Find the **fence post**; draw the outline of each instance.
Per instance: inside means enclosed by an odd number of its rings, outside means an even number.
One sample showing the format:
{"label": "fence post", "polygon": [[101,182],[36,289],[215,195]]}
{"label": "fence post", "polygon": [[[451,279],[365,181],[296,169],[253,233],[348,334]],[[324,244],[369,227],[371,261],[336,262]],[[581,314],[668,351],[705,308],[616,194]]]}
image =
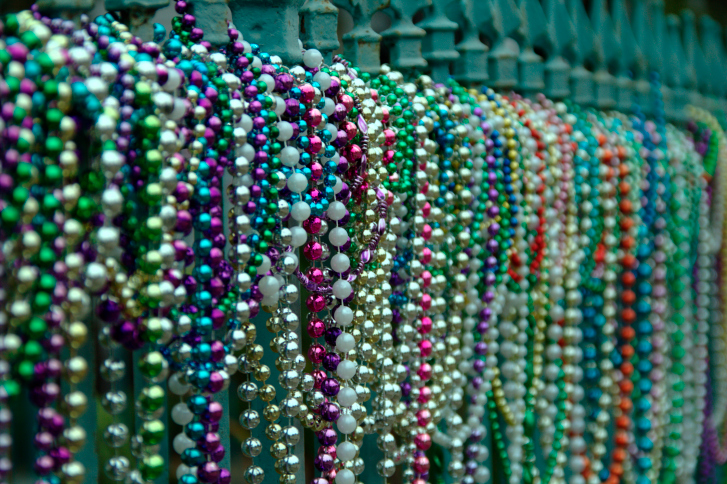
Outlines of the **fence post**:
{"label": "fence post", "polygon": [[665,66],[664,73],[665,77],[664,81],[672,89],[672,95],[671,112],[667,112],[667,117],[673,120],[680,121],[686,121],[686,114],[685,110],[689,97],[689,93],[687,87],[690,82],[690,72],[693,72],[693,66],[688,65],[680,37],[680,20],[678,16],[674,14],[669,14],[666,19],[666,42],[664,43],[665,53]]}
{"label": "fence post", "polygon": [[390,65],[395,69],[406,72],[416,69],[421,69],[427,67],[427,62],[422,55],[422,42],[427,33],[424,29],[413,24],[412,19],[417,11],[431,4],[431,0],[391,0],[389,9],[393,14],[392,24],[390,28],[381,33],[384,43],[390,50]]}
{"label": "fence post", "polygon": [[592,73],[585,68],[584,61],[594,55],[594,34],[582,0],[567,0],[567,5],[570,16],[575,26],[576,32],[575,42],[571,44],[567,52],[567,58],[571,64],[570,85],[571,98],[573,102],[583,105],[591,105],[593,101],[594,90]]}
{"label": "fence post", "polygon": [[208,41],[214,48],[225,44],[230,41],[227,32],[229,24],[232,20],[231,13],[228,4],[228,0],[192,0],[192,11],[196,19],[196,25],[204,31],[204,40]]}
{"label": "fence post", "polygon": [[54,16],[62,17],[68,19],[74,19],[74,17],[92,10],[95,4],[95,0],[37,0],[35,3],[41,12]]}
{"label": "fence post", "polygon": [[230,8],[233,22],[243,35],[244,39],[248,42],[260,45],[265,51],[279,56],[285,64],[293,65],[302,63],[302,52],[298,40],[300,29],[299,9],[303,0],[230,0]]}
{"label": "fence post", "polygon": [[105,6],[108,11],[122,11],[122,21],[130,28],[131,33],[139,37],[145,41],[150,41],[154,38],[153,31],[153,18],[157,10],[161,9],[169,5],[169,0],[105,0]]}
{"label": "fence post", "polygon": [[[653,37],[652,49],[649,53],[650,59],[650,72],[659,76],[661,93],[663,102],[663,110],[664,114],[673,111],[673,94],[671,89],[664,81],[664,76],[668,65],[666,61],[662,47],[666,41],[666,34],[664,8],[663,0],[652,0],[649,6],[649,18],[651,22],[651,33]],[[648,102],[650,111],[653,107],[653,99]],[[653,117],[658,113],[652,112]]]}
{"label": "fence post", "polygon": [[491,0],[492,17],[483,22],[478,22],[479,28],[491,41],[491,47],[488,57],[488,66],[489,86],[497,89],[508,90],[514,88],[517,83],[517,59],[519,51],[517,44],[511,37],[519,27],[521,21],[519,11],[512,0]]}
{"label": "fence post", "polygon": [[371,20],[374,14],[389,7],[390,0],[333,0],[334,5],[341,9],[348,11],[352,16],[354,21],[354,28],[349,32],[343,35],[344,56],[364,71],[374,74],[378,74],[380,67],[380,51],[381,35],[375,32],[371,26]]}
{"label": "fence post", "polygon": [[615,108],[620,111],[628,113],[632,111],[636,86],[634,80],[637,72],[643,70],[643,55],[636,42],[628,16],[622,0],[611,0],[611,16],[615,34],[621,45],[620,54],[614,58],[610,64],[615,77],[616,92],[615,97]]}
{"label": "fence post", "polygon": [[594,106],[604,110],[615,106],[615,78],[607,69],[612,60],[620,55],[620,42],[615,37],[613,27],[610,16],[607,10],[605,0],[593,0],[591,4],[590,18],[595,36],[594,41],[595,54],[592,59],[594,63],[592,67],[594,84]]}
{"label": "fence post", "polygon": [[720,58],[718,42],[719,42],[719,24],[708,16],[702,16],[700,19],[701,44],[710,73],[708,79],[707,104],[706,108],[712,112],[716,109],[719,90],[719,78],[723,78],[724,74],[724,69]]}
{"label": "fence post", "polygon": [[487,11],[487,15],[490,15],[489,2],[482,0],[460,0],[457,4],[459,8],[458,22],[463,32],[463,40],[455,46],[460,55],[460,61],[455,63],[453,71],[453,77],[460,82],[473,85],[481,85],[489,79],[487,72],[488,47],[480,41],[477,25],[478,13],[486,13],[479,11],[478,7],[484,6]]}
{"label": "fence post", "polygon": [[325,63],[331,63],[332,52],[340,47],[337,34],[338,18],[338,8],[333,5],[329,0],[307,0],[300,11],[301,23],[301,37],[304,47],[309,48],[314,48],[320,51],[323,57]]}
{"label": "fence post", "polygon": [[570,92],[569,86],[570,66],[563,54],[565,50],[575,42],[575,27],[569,15],[565,5],[561,0],[543,0],[544,17],[547,24],[547,38],[540,43],[535,45],[543,48],[547,55],[544,67],[544,88],[543,93],[549,98],[558,100],[567,97]]}
{"label": "fence post", "polygon": [[544,90],[544,67],[542,57],[535,53],[533,46],[537,43],[542,43],[547,37],[547,26],[544,12],[538,0],[520,0],[519,9],[522,22],[518,34],[520,49],[518,60],[518,91],[527,97],[533,97]]}
{"label": "fence post", "polygon": [[689,10],[682,10],[680,13],[682,27],[681,31],[688,75],[689,103],[695,106],[705,107],[705,99],[703,94],[707,92],[709,84],[709,76],[705,58],[697,36],[696,27],[696,19],[694,13]]}
{"label": "fence post", "polygon": [[423,45],[423,54],[429,66],[433,80],[437,82],[445,82],[450,74],[450,64],[459,58],[459,53],[454,49],[455,43],[454,34],[458,27],[456,23],[448,19],[445,13],[447,0],[432,0],[432,5],[424,20],[417,25],[427,32]]}
{"label": "fence post", "polygon": [[647,3],[643,0],[634,0],[632,14],[633,29],[635,40],[639,47],[644,59],[643,65],[644,69],[635,73],[636,101],[640,107],[641,111],[647,114],[651,112],[651,107],[649,101],[649,93],[650,87],[648,79],[649,72],[653,69],[653,56],[651,56],[653,40],[648,18],[649,13],[647,9]]}

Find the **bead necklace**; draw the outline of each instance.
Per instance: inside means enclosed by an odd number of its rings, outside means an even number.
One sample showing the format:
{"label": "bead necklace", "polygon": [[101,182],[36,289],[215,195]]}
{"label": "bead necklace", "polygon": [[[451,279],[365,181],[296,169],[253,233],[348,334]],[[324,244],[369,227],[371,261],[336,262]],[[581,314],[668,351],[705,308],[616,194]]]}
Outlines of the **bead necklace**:
{"label": "bead necklace", "polygon": [[[3,268],[5,297],[9,297],[4,322],[17,330],[3,338],[4,359],[10,357],[10,369],[5,361],[3,373],[12,370],[16,379],[5,382],[4,398],[18,394],[17,380],[24,380],[29,386],[31,402],[40,408],[38,414],[39,429],[33,442],[39,452],[33,467],[44,483],[54,478],[50,473],[57,472],[70,481],[82,481],[86,469],[72,458],[86,439],[83,432],[74,422],[86,410],[87,400],[74,386],[86,375],[86,362],[75,354],[87,331],[81,320],[90,310],[90,300],[82,288],[86,261],[93,253],[84,236],[95,220],[94,187],[86,185],[87,193],[79,199],[81,191],[65,188],[87,180],[87,163],[79,164],[79,159],[97,155],[86,144],[78,145],[72,140],[75,133],[94,125],[100,105],[83,83],[84,66],[89,57],[86,46],[66,50],[66,44],[48,41],[52,33],[67,33],[72,25],[58,22],[50,29],[39,13],[24,12],[6,19],[11,38],[2,63],[5,68],[2,93],[4,139],[0,143],[9,145],[3,154],[2,235],[6,242],[2,262],[14,264]],[[63,365],[58,356],[67,337],[71,346],[70,358]],[[60,379],[62,371],[69,380],[70,390],[60,401]],[[2,473],[7,474],[11,469],[10,462],[2,459]],[[3,425],[10,424],[10,411],[4,408]],[[53,407],[57,402],[59,410],[70,418],[70,426],[66,427],[64,416]],[[45,77],[54,70],[58,80]],[[59,61],[55,67],[51,55]]]}
{"label": "bead necklace", "polygon": [[[544,346],[545,346],[542,376],[538,385],[541,389],[538,393],[535,407],[539,415],[538,423],[540,434],[540,443],[548,457],[546,459],[547,468],[542,472],[542,479],[547,483],[556,469],[556,460],[562,432],[560,428],[565,415],[563,406],[566,398],[562,385],[562,351],[558,344],[562,338],[562,329],[563,311],[561,306],[564,293],[563,288],[563,263],[568,254],[565,242],[565,214],[567,207],[569,181],[572,180],[572,170],[568,153],[570,146],[568,139],[571,125],[563,122],[556,113],[565,114],[565,108],[563,104],[552,105],[549,101],[542,100],[548,130],[549,164],[550,178],[558,183],[558,193],[554,191],[547,202],[548,237],[550,241],[547,249],[548,287],[548,297]],[[557,433],[558,445],[553,445]]]}
{"label": "bead necklace", "polygon": [[683,477],[684,469],[677,465],[677,459],[681,453],[689,447],[682,440],[684,412],[684,398],[694,386],[694,376],[689,368],[682,363],[686,355],[693,350],[693,332],[694,311],[693,290],[694,282],[692,269],[695,261],[687,256],[688,250],[696,246],[699,230],[696,226],[699,194],[697,182],[699,178],[695,157],[689,157],[686,149],[689,142],[671,129],[668,136],[674,140],[674,145],[670,144],[670,150],[677,155],[670,161],[674,174],[672,178],[674,196],[669,207],[674,219],[670,226],[671,237],[675,244],[674,260],[670,263],[668,279],[675,298],[673,304],[675,310],[671,318],[674,345],[671,352],[671,372],[673,376],[668,382],[667,390],[671,400],[672,413],[669,418],[668,437],[664,447],[664,461],[661,477],[665,482],[675,482],[678,476]]}

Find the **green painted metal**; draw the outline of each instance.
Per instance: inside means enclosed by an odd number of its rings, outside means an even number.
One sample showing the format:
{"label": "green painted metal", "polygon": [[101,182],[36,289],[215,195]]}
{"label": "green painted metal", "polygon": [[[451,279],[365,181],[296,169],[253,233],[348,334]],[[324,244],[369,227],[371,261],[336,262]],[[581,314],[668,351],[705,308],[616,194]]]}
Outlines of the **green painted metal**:
{"label": "green painted metal", "polygon": [[681,32],[686,62],[685,69],[688,75],[688,82],[687,86],[690,90],[690,104],[691,104],[707,109],[706,100],[703,94],[707,90],[709,73],[705,58],[697,35],[696,26],[696,18],[693,12],[689,10],[684,10],[680,13],[681,23]]}
{"label": "green painted metal", "polygon": [[575,42],[576,34],[575,26],[570,17],[565,4],[562,0],[543,0],[543,7],[547,29],[547,36],[533,43],[536,47],[540,47],[546,54],[544,69],[544,88],[543,92],[547,97],[560,100],[570,95],[570,85],[569,80],[571,67],[564,55],[567,48]]}
{"label": "green painted metal", "polygon": [[594,55],[591,59],[591,68],[593,72],[594,90],[593,105],[601,109],[609,109],[614,107],[616,103],[615,96],[615,77],[609,72],[608,67],[612,60],[620,55],[621,47],[614,34],[614,30],[607,7],[606,0],[592,0],[590,11],[590,19],[594,34]]}
{"label": "green painted metal", "polygon": [[206,0],[202,1],[196,0],[192,2],[192,11],[195,16],[197,26],[203,30],[205,34],[205,40],[209,41],[213,46],[220,46],[225,44],[230,41],[227,34],[228,24],[233,21],[227,0]]}
{"label": "green painted metal", "polygon": [[300,30],[299,10],[302,5],[302,0],[231,0],[229,4],[235,27],[240,30],[247,41],[263,46],[265,51],[279,56],[284,63],[289,65],[300,64],[302,60],[302,52],[298,38]]}
{"label": "green painted metal", "polygon": [[689,99],[688,82],[689,84],[689,71],[683,67],[686,63],[685,54],[682,45],[680,33],[681,27],[681,21],[677,15],[671,14],[666,17],[666,42],[664,43],[665,63],[667,67],[664,73],[664,82],[668,85],[672,92],[672,97],[669,111],[667,111],[667,117],[672,120],[677,121],[686,121],[686,113],[685,109]]}
{"label": "green painted metal", "polygon": [[651,107],[648,100],[649,86],[648,75],[652,67],[652,63],[653,39],[649,24],[647,6],[646,0],[633,0],[631,18],[635,40],[643,56],[643,70],[636,72],[636,102],[640,105],[643,112],[649,114]]}
{"label": "green painted metal", "polygon": [[413,24],[412,17],[420,10],[431,5],[431,0],[391,0],[388,12],[392,13],[392,22],[391,27],[381,33],[383,46],[390,51],[390,67],[407,73],[426,68],[427,62],[422,55],[422,42],[427,33],[424,29]]}
{"label": "green painted metal", "polygon": [[300,11],[301,19],[301,37],[304,47],[309,48],[316,48],[323,54],[324,62],[331,63],[331,55],[333,51],[339,48],[339,42],[337,34],[338,16],[338,9],[328,0],[307,0]]}
{"label": "green painted metal", "polygon": [[435,82],[445,82],[449,76],[451,63],[459,58],[459,53],[455,48],[455,32],[459,25],[447,18],[445,10],[449,0],[432,0],[431,5],[425,19],[417,25],[427,31],[423,44],[423,55],[429,66],[429,70]]}
{"label": "green painted metal", "polygon": [[349,12],[354,20],[354,29],[343,35],[344,56],[365,72],[378,73],[381,65],[380,60],[381,35],[375,32],[371,25],[371,20],[374,14],[389,7],[389,0],[333,0],[334,5]]}
{"label": "green painted metal", "polygon": [[533,97],[544,90],[544,69],[543,58],[534,51],[533,46],[544,41],[549,35],[544,13],[539,0],[520,0],[519,7],[521,25],[517,32],[517,38],[520,48],[518,59],[518,79],[517,90],[527,97]]}
{"label": "green painted metal", "polygon": [[132,33],[145,39],[153,39],[153,18],[157,10],[161,9],[169,5],[169,0],[105,0],[105,8],[110,11],[121,11],[124,22],[130,27]]}
{"label": "green painted metal", "polygon": [[460,56],[460,60],[454,63],[453,72],[453,77],[459,82],[469,85],[481,86],[488,81],[487,64],[488,48],[480,39],[476,21],[475,6],[476,0],[462,0],[449,4],[452,8],[449,17],[457,22],[463,34],[462,41],[455,46]]}
{"label": "green painted metal", "polygon": [[576,27],[576,41],[570,45],[566,52],[566,57],[570,63],[571,67],[570,84],[571,100],[582,105],[592,105],[594,92],[593,85],[593,77],[591,72],[585,68],[584,62],[594,55],[594,46],[595,38],[584,6],[581,0],[565,0],[571,18]]}
{"label": "green painted metal", "polygon": [[609,64],[611,71],[614,75],[616,88],[615,99],[615,109],[625,112],[630,112],[633,105],[636,88],[636,73],[644,71],[644,60],[643,55],[635,39],[623,0],[612,0],[610,12],[615,35],[620,43],[620,55],[614,57]]}
{"label": "green painted metal", "polygon": [[489,87],[506,90],[513,89],[518,83],[517,69],[517,60],[519,53],[519,48],[516,41],[512,38],[521,24],[521,17],[520,12],[513,0],[491,0],[492,17],[481,25],[482,32],[491,40],[491,48],[488,58],[488,65]]}

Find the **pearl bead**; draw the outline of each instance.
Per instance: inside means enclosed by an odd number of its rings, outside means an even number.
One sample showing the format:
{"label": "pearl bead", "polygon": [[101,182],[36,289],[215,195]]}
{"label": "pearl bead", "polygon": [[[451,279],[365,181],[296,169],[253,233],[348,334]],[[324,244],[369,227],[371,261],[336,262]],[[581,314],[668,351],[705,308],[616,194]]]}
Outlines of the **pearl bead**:
{"label": "pearl bead", "polygon": [[[306,189],[308,185],[308,181],[305,175],[298,173],[294,173],[289,177],[287,181],[287,185],[288,189],[295,193],[302,193]],[[302,201],[297,203],[303,203]],[[294,208],[295,211],[295,205]]]}
{"label": "pearl bead", "polygon": [[356,428],[357,424],[356,420],[352,415],[344,414],[339,417],[337,421],[337,427],[340,432],[347,435],[352,433]]}
{"label": "pearl bead", "polygon": [[342,353],[346,353],[351,350],[355,347],[355,340],[353,336],[349,333],[341,333],[336,340],[336,349]]}
{"label": "pearl bead", "polygon": [[344,387],[339,390],[337,397],[338,399],[338,403],[344,407],[349,407],[356,403],[358,399],[356,392],[353,388],[349,387]]}
{"label": "pearl bead", "polygon": [[352,289],[351,284],[347,281],[343,279],[339,279],[334,283],[332,288],[334,296],[339,299],[345,299],[349,297],[352,293]]}
{"label": "pearl bead", "polygon": [[[300,159],[300,154],[297,148],[290,146],[288,146],[282,149],[280,153],[280,158],[281,162],[284,166],[291,167],[295,167]],[[285,122],[286,126],[279,127],[281,130],[281,134],[279,138],[285,137],[290,138],[293,133],[293,129],[290,123]],[[288,130],[290,131],[288,134]]]}
{"label": "pearl bead", "polygon": [[340,253],[333,256],[331,260],[331,267],[335,272],[340,273],[344,272],[350,268],[350,261],[349,257],[344,254]]}
{"label": "pearl bead", "polygon": [[[309,49],[304,52],[303,57],[303,62],[305,66],[311,68],[315,68],[319,67],[323,59],[322,55],[319,50],[313,49]],[[347,484],[345,483],[338,483],[341,484]]]}
{"label": "pearl bead", "polygon": [[358,450],[357,446],[349,442],[343,442],[337,446],[336,451],[337,457],[343,462],[347,462],[353,460],[356,456]]}

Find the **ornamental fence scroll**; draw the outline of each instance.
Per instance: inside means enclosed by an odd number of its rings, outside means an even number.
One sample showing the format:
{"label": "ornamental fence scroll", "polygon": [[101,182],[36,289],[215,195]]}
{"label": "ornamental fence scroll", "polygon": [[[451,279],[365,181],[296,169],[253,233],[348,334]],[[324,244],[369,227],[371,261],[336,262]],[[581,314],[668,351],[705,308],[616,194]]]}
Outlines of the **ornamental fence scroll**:
{"label": "ornamental fence scroll", "polygon": [[[288,63],[301,61],[300,44],[318,49],[329,61],[333,53],[340,53],[364,71],[377,72],[382,68],[382,56],[390,67],[406,74],[429,73],[436,82],[451,76],[462,84],[517,91],[529,97],[540,92],[553,99],[570,99],[585,106],[629,111],[634,99],[644,101],[648,91],[648,77],[656,73],[662,78],[666,117],[673,121],[684,121],[686,103],[699,106],[716,113],[727,113],[727,49],[723,27],[707,16],[697,19],[690,10],[677,15],[665,15],[663,0],[592,0],[587,9],[582,0],[192,0],[196,17],[209,42],[225,43],[228,22],[234,24],[250,42],[256,42]],[[151,20],[157,11],[170,8],[168,0],[106,0],[104,8],[120,13],[138,36],[152,36]],[[43,10],[76,14],[94,9],[92,0],[42,0],[37,3]],[[353,18],[353,27],[347,32],[338,32],[341,9]],[[382,13],[390,18],[390,27],[378,33],[373,24]]]}
{"label": "ornamental fence scroll", "polygon": [[[662,0],[631,0],[629,10],[623,0],[590,0],[588,9],[580,0],[189,0],[206,40],[214,44],[226,43],[228,24],[234,24],[249,42],[257,43],[289,64],[302,62],[301,46],[318,49],[328,62],[338,52],[365,71],[378,72],[387,69],[381,58],[392,68],[413,76],[418,72],[429,73],[436,82],[451,77],[468,86],[488,86],[503,91],[513,90],[532,97],[541,92],[552,99],[570,99],[585,106],[629,111],[635,99],[646,109],[650,75],[658,74],[662,78],[666,117],[675,122],[687,120],[686,104],[696,105],[724,117],[727,112],[727,60],[726,31],[710,17],[697,18],[687,10],[678,15],[665,15]],[[153,20],[158,11],[171,8],[168,0],[106,0],[104,6],[94,5],[93,0],[40,0],[36,3],[42,11],[66,16],[106,10],[118,12],[137,35],[150,40],[154,34]],[[242,440],[237,427],[229,425],[229,416],[241,413],[229,407],[239,402],[233,395],[224,405],[219,437],[230,451],[222,464],[228,468],[248,466],[237,445],[228,445],[231,439]],[[86,466],[86,482],[107,482],[99,463],[109,459],[94,452],[94,446],[88,444],[76,459]],[[317,442],[306,432],[304,446],[296,446],[299,462],[311,462]],[[91,406],[80,424],[89,430],[102,425],[103,413]],[[368,484],[383,482],[373,465],[367,465],[359,479]],[[339,13],[342,9],[353,18],[353,28],[339,37]],[[391,19],[390,27],[378,33],[371,22],[381,12]],[[107,389],[89,377],[84,394],[103,395]],[[363,451],[375,463],[384,454],[368,440]],[[260,464],[269,476],[276,476],[273,458],[264,453]],[[297,482],[310,482],[311,470],[303,466],[296,472]],[[159,450],[167,462],[173,463],[168,441]],[[154,482],[174,482],[173,472],[168,472]],[[19,446],[31,446],[30,437],[19,435]],[[86,361],[93,362],[95,352],[87,345]],[[164,406],[172,408],[175,396],[169,395]],[[273,367],[274,359],[267,353],[265,363]],[[126,393],[137,395],[142,386]],[[136,373],[132,380],[143,381]]]}

